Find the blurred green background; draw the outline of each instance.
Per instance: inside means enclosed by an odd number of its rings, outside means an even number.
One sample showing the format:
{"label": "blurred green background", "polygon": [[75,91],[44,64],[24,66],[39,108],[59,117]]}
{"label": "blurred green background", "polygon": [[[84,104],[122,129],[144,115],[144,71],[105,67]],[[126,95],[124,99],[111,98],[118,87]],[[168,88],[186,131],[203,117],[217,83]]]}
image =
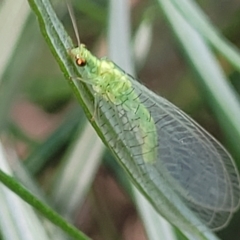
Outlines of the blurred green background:
{"label": "blurred green background", "polygon": [[[10,165],[9,170],[30,189],[46,199],[55,209],[78,227],[92,239],[148,239],[136,208],[128,194],[129,184],[125,175],[112,156],[103,146],[87,122],[84,114],[40,32],[38,23],[35,16],[29,8],[26,1],[17,1],[9,0],[0,2],[0,34],[1,38],[0,77],[1,82],[0,95],[0,126],[5,165]],[[230,124],[224,121],[211,102],[211,92],[207,93],[185,56],[184,49],[179,47],[178,40],[171,30],[159,6],[158,1],[148,0],[126,0],[131,14],[130,21],[132,52],[132,62],[137,70],[136,74],[144,85],[166,98],[187,113],[223,144],[231,152],[240,170],[240,140],[233,128],[223,127]],[[107,47],[109,5],[107,0],[79,0],[72,2],[76,16],[81,40],[98,57],[107,55]],[[195,3],[202,9],[218,31],[238,48],[240,44],[240,2],[236,0],[207,1],[203,0]],[[240,89],[240,78],[239,69],[228,61],[225,56],[211,46],[222,69],[226,73],[227,80],[238,100]],[[10,237],[3,226],[8,226],[8,229],[16,228],[13,232],[19,233],[17,221],[20,216],[15,211],[16,205],[7,200],[1,203],[3,208],[8,209],[13,221],[0,221],[0,239],[24,239],[24,233]],[[221,240],[240,240],[240,212],[238,211],[228,226],[216,234]],[[54,9],[70,36],[77,43],[65,1],[53,1]],[[37,228],[44,232],[41,239],[69,239],[60,232],[61,237],[57,238],[56,232],[38,215],[33,229]],[[28,221],[35,212],[28,213],[24,214],[23,222]],[[7,220],[9,215],[0,212],[0,218]],[[182,239],[179,234],[173,230],[176,239]],[[223,91],[222,100],[228,101]],[[195,49],[197,55],[202,53]],[[34,233],[30,226],[29,231]],[[5,194],[1,195],[3,200]]]}

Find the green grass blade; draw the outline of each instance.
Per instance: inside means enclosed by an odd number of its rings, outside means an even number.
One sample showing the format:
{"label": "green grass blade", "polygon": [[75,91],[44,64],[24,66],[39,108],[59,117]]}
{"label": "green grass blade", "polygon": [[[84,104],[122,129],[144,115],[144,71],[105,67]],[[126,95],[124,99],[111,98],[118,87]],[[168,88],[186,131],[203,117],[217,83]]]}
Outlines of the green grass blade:
{"label": "green grass blade", "polygon": [[[134,67],[131,54],[131,47],[129,43],[131,30],[130,27],[130,10],[126,1],[122,1],[118,3],[111,1],[110,4],[109,22],[108,43],[108,48],[109,56],[115,63],[123,68],[127,72],[134,75]],[[115,37],[118,36],[119,38]],[[121,54],[118,53],[121,52]]]}
{"label": "green grass blade", "polygon": [[[3,212],[0,213],[1,219],[4,224],[0,224],[3,232],[6,230],[7,234],[13,234],[17,231],[18,239],[22,239],[26,240],[29,236],[29,240],[34,239],[50,239],[56,238],[59,240],[65,240],[68,238],[67,234],[45,218],[41,217],[30,205],[26,203],[15,194],[11,191],[2,185],[1,186],[1,192],[4,195],[0,198],[1,200],[1,205]],[[23,185],[36,197],[44,203],[47,203],[48,200],[46,200],[45,195],[23,166],[19,159],[13,151],[11,151],[11,154],[5,154],[1,146],[0,168],[10,175],[14,175],[19,182]],[[7,161],[12,163],[9,167]],[[10,237],[6,237],[6,239],[15,239]],[[36,232],[39,234],[36,237]],[[7,159],[6,162],[5,155]],[[21,218],[21,221],[18,219]],[[20,228],[19,230],[16,228]]]}
{"label": "green grass blade", "polygon": [[[37,215],[31,207],[19,198],[11,191],[4,186],[5,185],[0,184],[0,217],[1,215],[0,222],[0,228],[4,239],[19,240],[27,240],[34,239],[39,240],[43,239],[50,240],[48,233],[42,226],[43,226],[42,222],[39,219]],[[2,146],[0,144],[0,168],[3,169],[10,174],[11,171],[6,159],[6,155],[4,151]],[[38,233],[36,236],[36,231]]]}
{"label": "green grass blade", "polygon": [[4,172],[4,171],[0,170],[0,181],[6,186],[20,197],[26,202],[28,203],[35,208],[50,221],[57,226],[58,226],[69,235],[75,238],[76,239],[83,240],[87,240],[89,239],[86,235],[81,232],[76,228],[70,224],[59,215],[46,205],[39,200],[24,187],[18,183],[15,179]]}
{"label": "green grass blade", "polygon": [[134,52],[134,60],[136,64],[136,69],[141,69],[144,65],[146,63],[150,48],[152,43],[153,37],[153,21],[156,14],[155,7],[151,6],[146,10],[141,23],[140,24],[136,32],[134,37],[134,41],[133,45],[134,49],[133,54]]}
{"label": "green grass blade", "polygon": [[188,0],[172,0],[171,2],[181,11],[183,18],[184,16],[187,22],[190,18],[192,20],[188,22],[195,28],[196,32],[197,31],[220,53],[237,69],[240,70],[240,53],[239,49],[226,39],[211,23],[206,16],[194,1]]}
{"label": "green grass blade", "polygon": [[[2,76],[4,72],[4,71],[7,67],[14,51],[14,49],[23,29],[23,27],[25,23],[30,12],[29,6],[27,5],[26,1],[22,0],[18,1],[10,0],[9,1],[5,1],[1,2],[3,3],[0,9],[0,31],[1,41],[0,50],[1,54],[0,61],[0,80],[2,80]],[[18,19],[13,18],[12,16],[16,16],[14,15],[18,15]],[[8,30],[11,29],[11,31]]]}
{"label": "green grass blade", "polygon": [[[6,126],[9,115],[9,111],[15,95],[20,84],[20,81],[16,81],[16,76],[20,78],[22,76],[24,67],[23,66],[28,60],[31,54],[25,57],[19,61],[20,57],[16,53],[16,48],[22,44],[22,35],[25,31],[25,24],[28,18],[30,10],[25,1],[19,1],[17,2],[9,0],[11,1],[4,1],[1,7],[0,18],[0,28],[1,44],[0,49],[1,53],[0,60],[0,80],[1,84],[0,93],[0,131],[4,130]],[[17,22],[14,16],[18,15],[19,18]],[[34,42],[36,36],[33,36],[31,40]],[[32,43],[29,44],[29,49],[31,49]],[[11,29],[11,31],[8,30]]]}

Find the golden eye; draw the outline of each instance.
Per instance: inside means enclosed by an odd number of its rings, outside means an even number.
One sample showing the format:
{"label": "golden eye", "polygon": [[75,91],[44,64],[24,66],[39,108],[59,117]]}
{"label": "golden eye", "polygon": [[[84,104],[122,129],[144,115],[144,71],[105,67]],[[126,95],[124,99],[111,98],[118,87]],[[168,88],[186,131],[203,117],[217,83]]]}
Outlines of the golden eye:
{"label": "golden eye", "polygon": [[86,60],[81,58],[77,58],[76,60],[76,64],[81,67],[85,66],[86,64]]}

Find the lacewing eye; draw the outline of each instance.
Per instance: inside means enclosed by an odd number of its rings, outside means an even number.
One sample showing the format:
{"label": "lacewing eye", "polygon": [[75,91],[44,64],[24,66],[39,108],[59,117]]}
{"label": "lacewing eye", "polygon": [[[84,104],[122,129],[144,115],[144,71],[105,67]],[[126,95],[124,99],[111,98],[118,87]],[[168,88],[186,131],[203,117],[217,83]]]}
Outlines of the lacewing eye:
{"label": "lacewing eye", "polygon": [[81,67],[85,66],[86,64],[86,60],[81,58],[77,58],[76,60],[76,64]]}

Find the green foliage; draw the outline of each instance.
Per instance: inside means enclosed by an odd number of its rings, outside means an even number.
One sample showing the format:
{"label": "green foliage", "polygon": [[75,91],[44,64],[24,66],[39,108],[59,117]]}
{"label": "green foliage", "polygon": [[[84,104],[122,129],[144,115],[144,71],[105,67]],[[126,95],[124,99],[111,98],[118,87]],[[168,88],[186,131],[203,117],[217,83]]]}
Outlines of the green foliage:
{"label": "green foliage", "polygon": [[[0,239],[25,239],[24,233],[33,236],[38,228],[39,239],[68,239],[72,235],[79,239],[89,239],[62,218],[56,213],[58,212],[72,224],[79,225],[77,218],[80,214],[83,223],[87,222],[80,210],[85,200],[99,219],[97,226],[97,233],[84,224],[79,227],[92,238],[111,239],[121,238],[122,234],[110,213],[97,215],[96,212],[107,207],[96,203],[96,192],[106,190],[110,185],[96,191],[92,184],[97,177],[94,186],[102,181],[98,176],[111,170],[117,181],[129,195],[136,206],[143,220],[149,239],[158,239],[161,234],[166,240],[181,239],[192,239],[197,236],[201,239],[218,239],[209,229],[201,235],[198,229],[193,229],[193,234],[184,233],[188,238],[182,235],[180,228],[176,230],[165,223],[146,201],[142,201],[137,190],[133,190],[125,174],[117,164],[109,163],[115,159],[108,153],[103,156],[104,148],[85,118],[85,114],[90,119],[94,110],[93,97],[87,85],[74,78],[79,74],[67,51],[74,46],[67,32],[72,34],[72,28],[65,3],[55,3],[53,11],[47,0],[28,0],[35,15],[26,7],[19,8],[15,1],[9,0],[0,5],[0,20],[17,13],[19,25],[15,24],[17,35],[2,41],[2,55],[7,61],[0,66],[1,91],[0,96],[0,127],[2,139],[1,145],[0,180],[23,199],[39,210],[38,214],[0,185],[1,209],[8,209],[4,212],[0,210]],[[223,31],[228,33],[229,41],[221,33],[221,29],[217,29],[200,9],[198,5],[189,0],[175,0],[141,1],[132,7],[133,19],[129,17],[130,9],[127,1],[122,1],[124,8],[116,10],[123,15],[117,15],[113,6],[108,7],[108,1],[83,1],[73,2],[79,27],[81,41],[97,54],[106,55],[106,34],[108,34],[108,47],[110,57],[129,72],[133,73],[134,61],[131,59],[131,48],[142,53],[132,53],[137,57],[140,79],[155,91],[163,94],[177,105],[186,110],[225,145],[229,149],[239,165],[240,153],[239,146],[240,134],[239,69],[240,63],[239,50],[232,44],[239,45],[239,40],[236,36],[236,27],[234,31],[232,25],[239,24],[239,14],[226,9],[226,16],[231,16]],[[44,126],[55,119],[45,135],[32,134],[26,126],[35,125],[35,130],[41,127],[33,113],[23,119],[26,123],[21,126],[23,116],[17,110],[26,102],[45,115]],[[239,218],[238,212],[230,225],[220,233],[221,239],[238,239],[237,234]],[[208,5],[203,6],[221,19],[223,13],[216,2],[211,9]],[[0,27],[0,35],[5,36],[13,28],[10,24],[8,28]],[[137,39],[131,42],[130,25],[131,19]],[[22,164],[16,156],[15,151],[19,150],[19,154],[26,161]],[[95,124],[91,123],[104,142],[104,136]],[[102,157],[104,160],[102,170],[96,173]],[[41,214],[61,228],[57,228],[41,217]],[[27,232],[23,232],[24,227],[18,225],[19,215]],[[79,102],[84,111],[79,111],[75,99]],[[43,38],[40,33],[35,16],[37,16]],[[44,202],[48,202],[56,211],[51,210]],[[8,161],[15,162],[10,169]],[[10,149],[7,155],[3,147]],[[232,1],[232,10],[237,2]],[[18,205],[19,213],[14,207]],[[54,57],[48,53],[50,49]],[[174,34],[169,34],[169,28]],[[175,43],[179,44],[181,52]],[[185,56],[186,63],[182,64]],[[62,230],[68,233],[63,235]],[[31,225],[26,224],[31,221]]]}

